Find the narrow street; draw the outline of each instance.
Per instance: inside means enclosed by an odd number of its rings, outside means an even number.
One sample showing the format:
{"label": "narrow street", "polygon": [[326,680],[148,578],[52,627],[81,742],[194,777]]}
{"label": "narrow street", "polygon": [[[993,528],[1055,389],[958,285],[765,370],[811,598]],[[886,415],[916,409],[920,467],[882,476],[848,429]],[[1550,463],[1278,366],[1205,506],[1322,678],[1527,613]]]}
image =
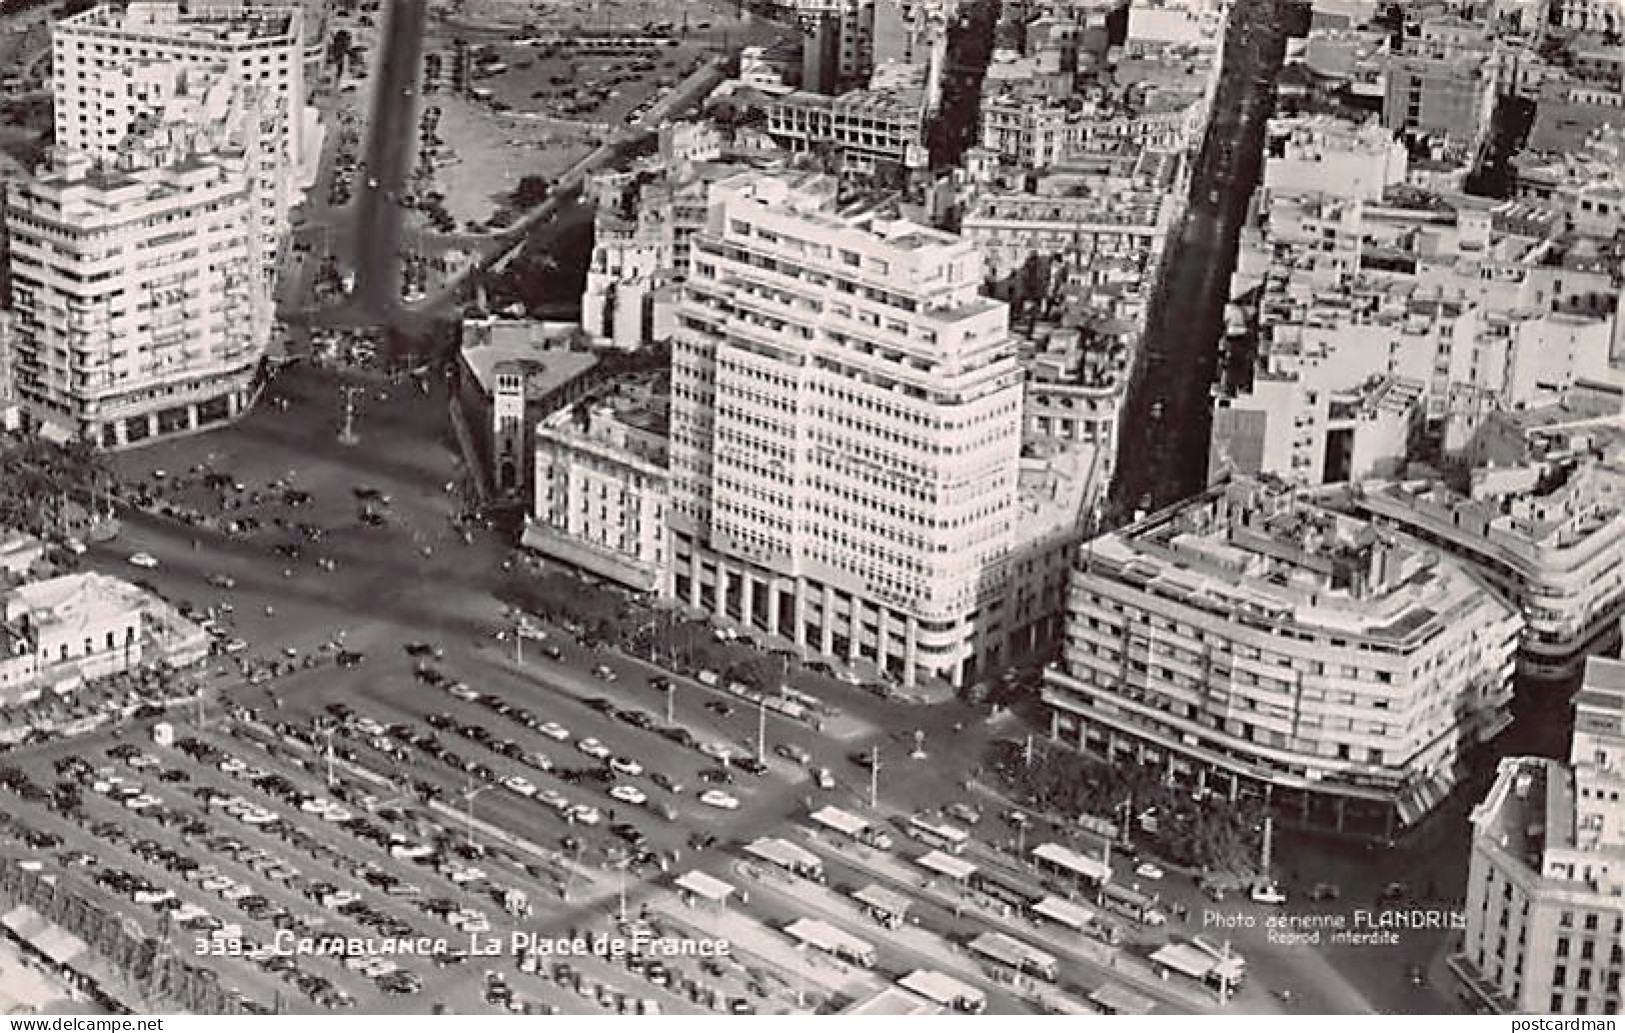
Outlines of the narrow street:
{"label": "narrow street", "polygon": [[1282,0],[1239,0],[1232,11],[1221,76],[1210,124],[1192,181],[1190,206],[1178,236],[1169,244],[1168,267],[1153,297],[1145,336],[1124,405],[1118,447],[1121,457],[1111,495],[1109,521],[1124,522],[1138,509],[1153,510],[1197,492],[1205,480],[1211,418],[1210,390],[1218,367],[1218,341],[1240,230],[1251,193],[1260,175],[1263,132],[1270,112],[1273,84],[1285,52]]}

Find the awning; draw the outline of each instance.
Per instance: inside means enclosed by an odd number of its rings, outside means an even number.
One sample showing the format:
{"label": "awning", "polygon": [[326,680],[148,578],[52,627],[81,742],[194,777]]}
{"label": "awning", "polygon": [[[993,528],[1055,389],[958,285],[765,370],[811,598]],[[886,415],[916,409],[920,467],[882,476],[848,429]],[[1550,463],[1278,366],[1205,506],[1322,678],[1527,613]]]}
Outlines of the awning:
{"label": "awning", "polygon": [[712,903],[723,903],[735,890],[732,885],[698,870],[693,870],[676,879],[676,886]]}
{"label": "awning", "polygon": [[0,918],[0,925],[54,964],[61,966],[69,963],[87,950],[85,942],[45,918],[27,904],[17,906]]}
{"label": "awning", "polygon": [[939,851],[932,851],[916,859],[917,864],[930,870],[958,881],[965,881],[977,870],[975,865]]}
{"label": "awning", "polygon": [[1080,931],[1087,927],[1095,918],[1095,912],[1055,896],[1048,896],[1032,906],[1033,912],[1075,930]]}
{"label": "awning", "polygon": [[1155,1002],[1146,997],[1118,984],[1107,984],[1090,995],[1091,1001],[1114,1014],[1125,1015],[1144,1015],[1154,1010]]}
{"label": "awning", "polygon": [[853,894],[854,899],[884,914],[901,918],[906,915],[911,905],[911,901],[903,895],[878,884],[871,883]]}
{"label": "awning", "polygon": [[786,841],[772,838],[762,838],[752,842],[745,847],[746,852],[758,858],[792,871],[822,871],[822,861],[817,855]]}
{"label": "awning", "polygon": [[1046,843],[1033,850],[1033,855],[1039,859],[1095,882],[1106,882],[1111,878],[1111,867],[1098,859],[1085,856],[1054,843]]}
{"label": "awning", "polygon": [[1188,944],[1176,943],[1164,946],[1149,956],[1150,960],[1154,963],[1188,976],[1194,979],[1204,979],[1214,968],[1214,960],[1204,952]]}

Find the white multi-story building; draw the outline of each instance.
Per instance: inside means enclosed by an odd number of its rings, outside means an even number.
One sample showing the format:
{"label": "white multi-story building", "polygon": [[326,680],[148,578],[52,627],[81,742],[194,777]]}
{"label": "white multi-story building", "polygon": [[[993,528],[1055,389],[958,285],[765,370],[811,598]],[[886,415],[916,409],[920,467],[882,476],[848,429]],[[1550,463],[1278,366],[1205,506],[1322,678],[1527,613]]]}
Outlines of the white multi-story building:
{"label": "white multi-story building", "polygon": [[1575,704],[1575,722],[1568,762],[1540,756],[1502,759],[1494,785],[1471,815],[1473,833],[1463,939],[1450,964],[1473,1002],[1496,1013],[1618,1016],[1621,1012],[1621,975],[1625,968],[1625,757],[1625,662],[1590,656]]}
{"label": "white multi-story building", "polygon": [[1625,598],[1625,475],[1619,461],[1622,434],[1617,419],[1526,430],[1530,443],[1526,457],[1504,456],[1474,472],[1470,495],[1463,496],[1438,483],[1421,481],[1387,485],[1366,485],[1354,498],[1362,514],[1441,547],[1477,567],[1485,580],[1520,608],[1528,627],[1518,661],[1527,674],[1558,679],[1576,671],[1587,650],[1615,631]]}
{"label": "white multi-story building", "polygon": [[1380,201],[1389,186],[1407,181],[1408,151],[1395,134],[1374,121],[1358,124],[1321,114],[1272,119],[1267,127],[1263,189],[1273,195],[1329,194],[1350,200]]}
{"label": "white multi-story building", "polygon": [[667,424],[669,399],[644,385],[621,384],[543,421],[535,434],[534,503],[523,539],[525,545],[546,557],[641,591],[669,594],[671,571],[667,515],[670,504]]}
{"label": "white multi-story building", "polygon": [[14,191],[6,213],[11,249],[16,389],[30,418],[66,437],[82,437],[105,447],[119,447],[232,419],[242,413],[271,327],[270,287],[262,276],[252,193],[241,157],[199,155],[180,163],[128,171],[92,166],[85,157],[74,154]]}
{"label": "white multi-story building", "polygon": [[934,674],[964,685],[999,665],[1019,629],[1005,612],[1006,559],[1016,541],[1022,380],[1004,304],[982,297],[983,263],[973,244],[892,216],[885,209],[837,203],[833,178],[744,175],[715,186],[707,229],[696,238],[674,337],[671,442],[674,592],[690,603],[855,664],[866,661],[907,685]]}
{"label": "white multi-story building", "polygon": [[1298,484],[1308,485],[1400,475],[1423,425],[1423,386],[1417,381],[1379,375],[1347,392],[1318,389],[1293,376],[1272,376],[1261,372],[1246,389],[1215,399],[1209,459],[1209,483],[1234,475],[1273,475]]}
{"label": "white multi-story building", "polygon": [[1064,659],[1046,671],[1042,690],[1055,738],[1115,761],[1136,760],[1201,791],[1262,797],[1288,821],[1384,837],[1419,820],[1454,787],[1464,755],[1508,726],[1514,648],[1521,624],[1516,612],[1459,563],[1423,545],[1320,507],[1292,490],[1239,480],[1087,545],[1072,584]]}
{"label": "white multi-story building", "polygon": [[117,73],[149,64],[172,63],[213,75],[220,71],[239,87],[276,98],[283,134],[276,146],[288,168],[304,168],[310,130],[305,100],[302,10],[297,6],[225,5],[215,6],[147,0],[126,4],[102,4],[53,24],[52,63],[56,145],[97,157],[113,158],[132,118],[148,103],[162,105],[163,97],[141,97],[117,89]]}

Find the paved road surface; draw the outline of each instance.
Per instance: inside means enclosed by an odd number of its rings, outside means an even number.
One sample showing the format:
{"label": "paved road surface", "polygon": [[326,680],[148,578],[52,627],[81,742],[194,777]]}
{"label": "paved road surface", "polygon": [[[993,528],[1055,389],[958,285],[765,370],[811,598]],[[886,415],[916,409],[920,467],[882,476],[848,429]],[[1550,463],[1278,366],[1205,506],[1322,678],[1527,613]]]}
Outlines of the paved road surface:
{"label": "paved road surface", "polygon": [[1269,113],[1269,97],[1285,51],[1277,0],[1240,0],[1234,8],[1211,124],[1193,178],[1191,206],[1181,233],[1169,251],[1170,267],[1153,302],[1139,362],[1126,399],[1119,444],[1121,460],[1111,495],[1112,513],[1121,520],[1140,508],[1155,509],[1199,491],[1205,480],[1210,424],[1210,389],[1217,367],[1217,344],[1239,233],[1253,185],[1259,174],[1263,127]]}
{"label": "paved road surface", "polygon": [[[403,192],[415,153],[417,106],[415,92],[422,55],[427,0],[399,0],[389,5],[388,20],[369,124],[365,175],[376,178],[379,188],[370,190],[364,177],[357,183],[359,212],[356,222],[357,260],[356,296],[363,308],[379,322],[388,322],[401,306],[399,291],[399,251],[404,210],[386,198]],[[414,96],[403,96],[402,91],[411,86]]]}

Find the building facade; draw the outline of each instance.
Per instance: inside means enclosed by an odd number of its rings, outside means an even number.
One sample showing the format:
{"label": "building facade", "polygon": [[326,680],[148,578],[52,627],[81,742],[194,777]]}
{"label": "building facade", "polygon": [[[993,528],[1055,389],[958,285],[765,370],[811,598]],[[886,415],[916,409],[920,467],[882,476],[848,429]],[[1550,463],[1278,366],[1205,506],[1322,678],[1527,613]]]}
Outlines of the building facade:
{"label": "building facade", "polygon": [[623,385],[603,395],[592,397],[543,421],[536,431],[534,502],[522,543],[544,556],[642,592],[670,594],[671,569],[668,521],[670,490],[667,398]]}
{"label": "building facade", "polygon": [[241,158],[197,156],[185,162],[125,172],[93,166],[83,156],[71,155],[14,191],[5,216],[11,242],[15,389],[30,419],[66,437],[82,437],[104,447],[117,448],[230,420],[245,411],[271,324],[271,298],[259,264],[253,197]]}
{"label": "building facade", "polygon": [[1625,966],[1625,778],[1625,662],[1595,656],[1588,658],[1582,685],[1575,698],[1575,725],[1568,762],[1542,757],[1515,757],[1502,760],[1492,789],[1472,813],[1472,839],[1463,940],[1450,964],[1471,1000],[1492,1012],[1517,1014],[1620,1015],[1621,974]]}
{"label": "building facade", "polygon": [[1005,560],[1013,540],[1020,460],[1022,380],[1004,304],[981,297],[982,259],[971,244],[872,207],[837,204],[831,176],[788,178],[746,175],[716,185],[706,230],[697,236],[674,336],[671,445],[674,593],[694,605],[855,665],[868,664],[907,686],[934,674],[963,685],[1004,658],[1012,629],[1004,618]]}
{"label": "building facade", "polygon": [[1042,692],[1057,739],[1114,761],[1136,760],[1199,790],[1265,799],[1283,819],[1309,826],[1384,837],[1421,819],[1451,791],[1466,755],[1510,724],[1512,657],[1521,624],[1516,612],[1455,561],[1414,542],[1318,507],[1288,488],[1239,480],[1087,545],[1073,580],[1064,657],[1046,671]]}
{"label": "building facade", "polygon": [[534,468],[534,434],[539,421],[584,396],[594,382],[598,356],[575,347],[577,328],[572,324],[502,319],[469,319],[464,325],[451,412],[454,431],[486,497],[505,502],[527,502]]}

